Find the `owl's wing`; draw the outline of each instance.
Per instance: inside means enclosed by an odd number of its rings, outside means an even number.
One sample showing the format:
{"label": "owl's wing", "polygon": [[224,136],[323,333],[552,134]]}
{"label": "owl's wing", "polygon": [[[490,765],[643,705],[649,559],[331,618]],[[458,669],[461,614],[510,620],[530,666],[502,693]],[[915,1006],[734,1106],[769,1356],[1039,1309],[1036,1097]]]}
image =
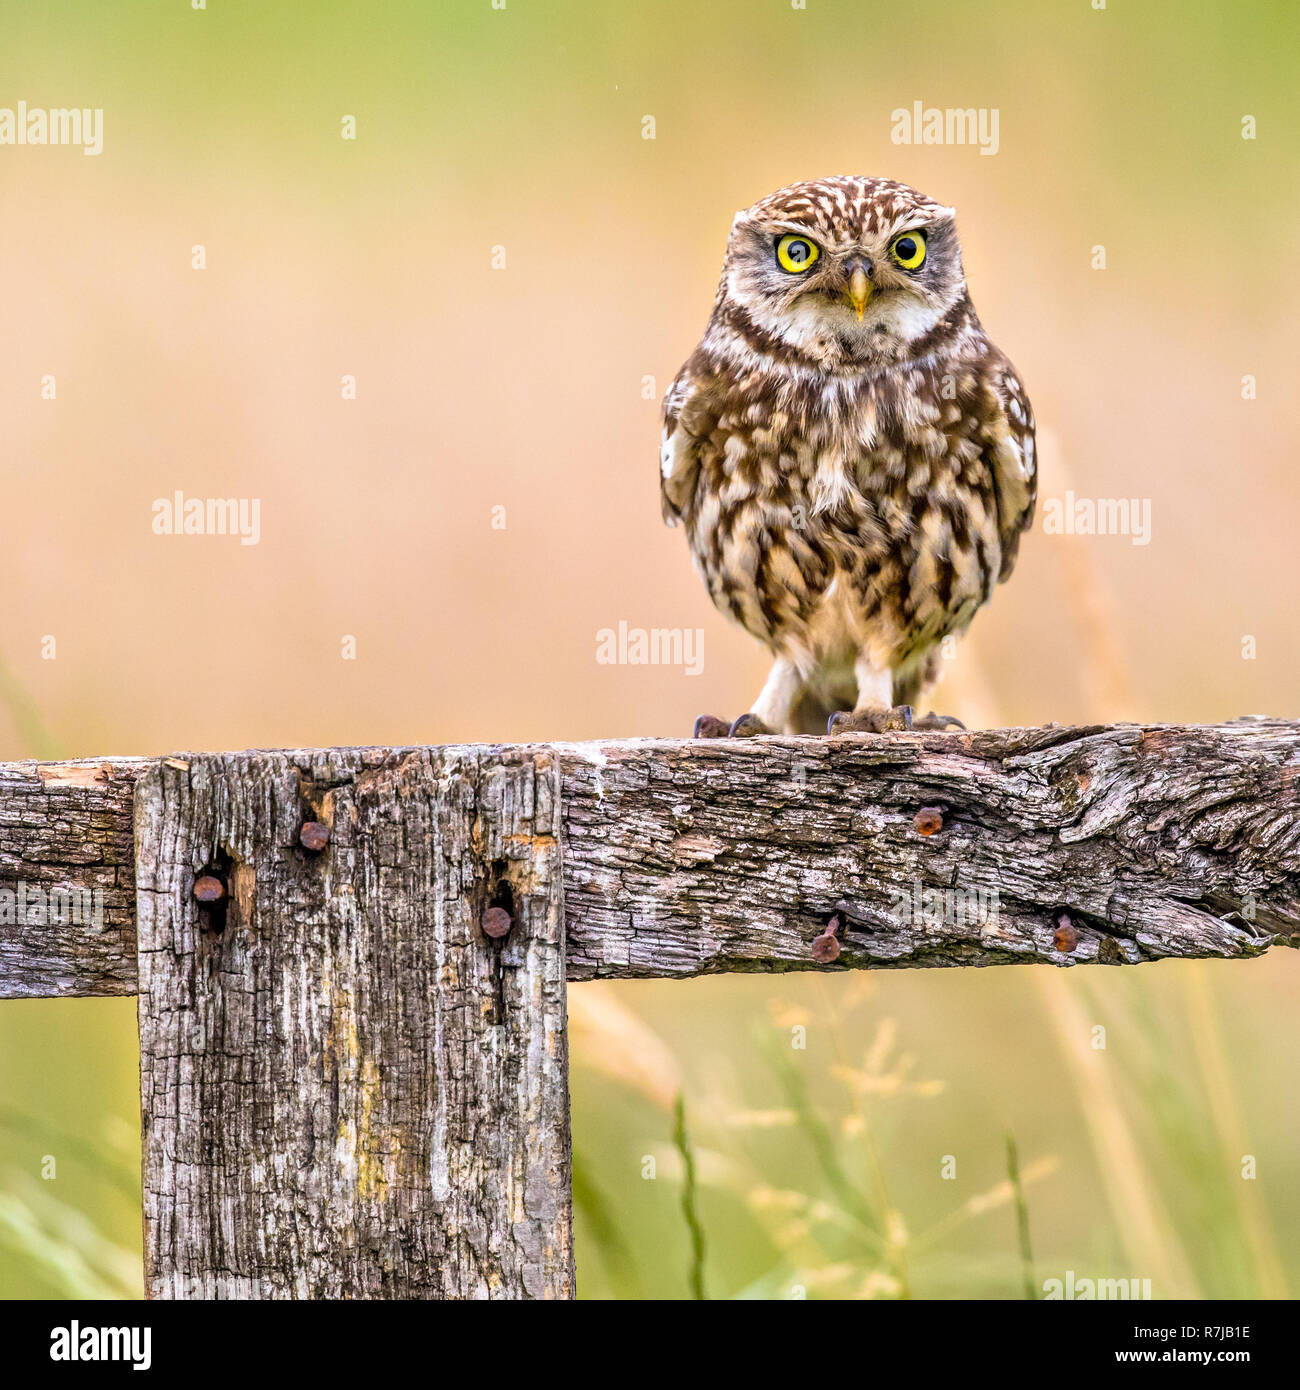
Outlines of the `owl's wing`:
{"label": "owl's wing", "polygon": [[997,406],[991,453],[991,460],[996,487],[1002,557],[999,580],[1006,580],[1016,562],[1021,534],[1032,524],[1037,494],[1037,469],[1034,416],[1027,394],[1013,368],[1004,362],[990,384]]}
{"label": "owl's wing", "polygon": [[699,443],[709,433],[699,384],[688,363],[673,382],[664,399],[660,461],[661,501],[664,520],[669,525],[678,525],[695,492],[700,468]]}

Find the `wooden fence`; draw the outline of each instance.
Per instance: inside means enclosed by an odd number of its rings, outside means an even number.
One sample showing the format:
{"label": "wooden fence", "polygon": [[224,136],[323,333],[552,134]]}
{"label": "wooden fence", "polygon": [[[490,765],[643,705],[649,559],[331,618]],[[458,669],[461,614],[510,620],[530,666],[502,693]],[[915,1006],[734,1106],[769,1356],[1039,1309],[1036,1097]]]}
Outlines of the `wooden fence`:
{"label": "wooden fence", "polygon": [[1053,727],[972,733],[239,753],[0,765],[0,997],[139,994],[146,1292],[161,1297],[570,1297],[574,1294],[565,981],[747,971],[1048,963],[1134,964],[1169,957],[1244,957],[1300,941],[1300,724],[1255,719],[1222,726]]}

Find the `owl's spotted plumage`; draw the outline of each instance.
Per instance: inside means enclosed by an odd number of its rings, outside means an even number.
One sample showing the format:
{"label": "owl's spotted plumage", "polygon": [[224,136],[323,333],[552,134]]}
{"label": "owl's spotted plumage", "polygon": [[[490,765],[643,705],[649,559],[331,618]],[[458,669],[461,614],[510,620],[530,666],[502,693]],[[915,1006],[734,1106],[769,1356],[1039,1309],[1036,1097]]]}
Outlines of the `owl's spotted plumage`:
{"label": "owl's spotted plumage", "polygon": [[1014,565],[1021,533],[1032,521],[1036,487],[1033,415],[1014,368],[986,336],[967,293],[952,210],[906,186],[886,179],[839,177],[791,185],[735,216],[709,328],[664,398],[662,495],[665,519],[685,526],[692,554],[716,605],[767,645],[777,657],[771,677],[739,732],[808,728],[811,710],[854,709],[849,728],[896,727],[885,711],[916,699],[933,679],[940,640],[963,629]]}

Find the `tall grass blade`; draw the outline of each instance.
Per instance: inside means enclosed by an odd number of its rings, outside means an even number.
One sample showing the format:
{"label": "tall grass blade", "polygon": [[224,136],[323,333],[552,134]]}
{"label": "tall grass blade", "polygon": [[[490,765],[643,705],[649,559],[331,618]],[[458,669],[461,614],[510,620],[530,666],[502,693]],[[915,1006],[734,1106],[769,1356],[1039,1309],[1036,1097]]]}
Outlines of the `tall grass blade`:
{"label": "tall grass blade", "polygon": [[691,1262],[689,1274],[689,1284],[692,1299],[702,1300],[706,1298],[704,1279],[705,1239],[696,1204],[697,1186],[695,1163],[686,1128],[684,1095],[678,1091],[674,1105],[674,1142],[681,1159],[683,1171],[682,1209],[691,1240]]}
{"label": "tall grass blade", "polygon": [[1017,1217],[1018,1242],[1021,1260],[1024,1295],[1027,1300],[1034,1302],[1037,1298],[1030,1233],[1028,1212],[1020,1172],[1017,1148],[1013,1135],[1008,1132],[1006,1139],[1008,1174],[1013,1193]]}

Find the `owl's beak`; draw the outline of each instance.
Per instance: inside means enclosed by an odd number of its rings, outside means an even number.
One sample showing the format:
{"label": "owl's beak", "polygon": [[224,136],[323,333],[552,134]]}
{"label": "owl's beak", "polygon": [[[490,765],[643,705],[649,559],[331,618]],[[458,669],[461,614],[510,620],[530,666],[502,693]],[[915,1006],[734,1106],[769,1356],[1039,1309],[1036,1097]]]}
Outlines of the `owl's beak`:
{"label": "owl's beak", "polygon": [[849,284],[848,297],[857,314],[858,319],[862,320],[865,308],[873,292],[873,286],[862,266],[858,264],[854,268]]}

